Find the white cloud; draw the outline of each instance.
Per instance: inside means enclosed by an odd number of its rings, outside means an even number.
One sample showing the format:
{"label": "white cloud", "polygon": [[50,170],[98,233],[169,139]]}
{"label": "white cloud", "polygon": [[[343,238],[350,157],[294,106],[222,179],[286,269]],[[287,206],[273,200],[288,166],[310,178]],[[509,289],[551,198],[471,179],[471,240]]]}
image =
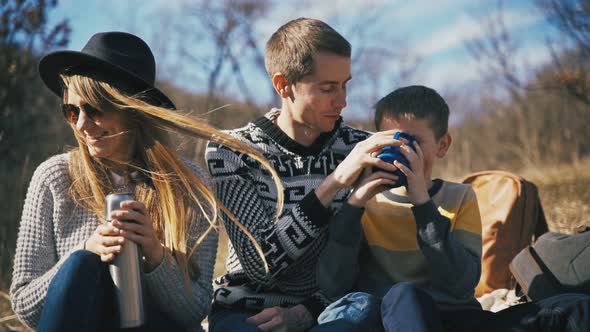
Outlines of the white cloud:
{"label": "white cloud", "polygon": [[549,63],[551,60],[551,55],[547,46],[542,42],[531,44],[526,46],[521,49],[515,60],[517,64],[524,68],[538,68],[543,65]]}
{"label": "white cloud", "polygon": [[484,35],[484,32],[479,23],[472,18],[462,15],[455,22],[435,33],[424,45],[420,47],[419,52],[422,56],[429,56],[455,47],[461,45],[465,41],[480,37]]}
{"label": "white cloud", "polygon": [[[383,7],[389,3],[385,0],[365,0],[361,1],[355,0],[340,0],[324,1],[306,0],[308,1],[294,2],[290,9],[289,6],[284,6],[284,3],[280,3],[277,7],[281,7],[287,10],[291,9],[291,15],[299,16],[308,16],[323,20],[327,20],[331,18],[335,18],[352,15],[356,16],[361,15],[366,11],[376,7]],[[297,11],[293,11],[294,8]]]}
{"label": "white cloud", "polygon": [[276,2],[271,12],[267,15],[265,19],[260,21],[257,27],[258,36],[265,41],[282,25],[290,20],[302,17],[308,17],[322,20],[330,24],[342,33],[337,25],[340,21],[345,24],[353,20],[356,16],[364,14],[376,8],[382,8],[387,4],[387,0],[366,0],[362,1],[354,0],[341,0],[325,1],[303,0],[305,1]]}
{"label": "white cloud", "polygon": [[[465,55],[464,57],[456,57],[449,61],[439,61],[421,69],[417,75],[418,79],[414,83],[430,86],[439,91],[455,90],[455,89],[468,86],[474,83],[482,81],[480,66],[476,60]],[[540,42],[522,47],[516,55],[513,60],[518,69],[518,74],[523,80],[531,77],[523,77],[529,73],[526,69],[534,69],[549,62],[551,58],[546,46]]]}
{"label": "white cloud", "polygon": [[[486,20],[490,18],[498,17],[499,12],[495,11],[486,18],[477,18],[463,14],[459,15],[457,20],[436,32],[419,50],[420,54],[424,56],[429,56],[458,47],[462,47],[465,42],[471,40],[484,36],[487,33],[481,20]],[[504,25],[508,31],[513,31],[517,29],[531,25],[544,18],[533,12],[512,11],[506,10],[503,15]]]}
{"label": "white cloud", "polygon": [[390,15],[397,20],[395,22],[406,24],[416,24],[418,21],[425,22],[431,17],[443,13],[454,13],[458,12],[467,6],[473,4],[472,0],[439,0],[437,1],[401,1],[397,4],[390,6],[391,10]]}
{"label": "white cloud", "polygon": [[423,69],[421,70],[419,75],[422,77],[417,84],[422,84],[430,86],[439,91],[444,91],[462,86],[470,82],[479,81],[481,77],[481,74],[478,69],[478,63],[474,60],[470,58],[464,59],[457,59],[451,62],[441,62]]}

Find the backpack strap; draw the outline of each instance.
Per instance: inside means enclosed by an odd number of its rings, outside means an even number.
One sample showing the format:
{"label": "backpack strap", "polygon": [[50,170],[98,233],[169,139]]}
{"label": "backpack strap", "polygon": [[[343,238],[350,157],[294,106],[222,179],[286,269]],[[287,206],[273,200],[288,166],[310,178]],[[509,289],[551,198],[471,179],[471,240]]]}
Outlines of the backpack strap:
{"label": "backpack strap", "polygon": [[529,246],[529,250],[531,255],[542,271],[547,280],[552,284],[553,290],[559,293],[565,291],[564,287],[563,287],[559,281],[555,276],[550,270],[540,257],[534,248],[534,246]]}
{"label": "backpack strap", "polygon": [[548,224],[545,216],[543,208],[539,199],[537,203],[537,208],[538,214],[534,232],[534,241],[536,241],[539,237],[548,232],[549,232]]}
{"label": "backpack strap", "polygon": [[529,299],[534,301],[546,298],[563,292],[562,287],[558,280],[542,261],[537,253],[532,246],[526,246],[511,262],[509,267],[517,283]]}

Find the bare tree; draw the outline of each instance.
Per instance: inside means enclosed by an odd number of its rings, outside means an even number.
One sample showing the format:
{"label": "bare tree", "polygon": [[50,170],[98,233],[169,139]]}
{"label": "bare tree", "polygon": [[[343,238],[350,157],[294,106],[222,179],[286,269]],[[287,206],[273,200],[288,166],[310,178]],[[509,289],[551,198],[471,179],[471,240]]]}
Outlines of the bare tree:
{"label": "bare tree", "polygon": [[515,62],[517,52],[521,41],[515,40],[513,35],[510,34],[505,24],[503,2],[498,0],[496,15],[480,21],[485,34],[482,38],[467,41],[465,45],[470,54],[481,64],[482,74],[489,79],[495,80],[509,93],[512,98],[518,99],[524,84],[521,78],[517,75],[519,67]]}
{"label": "bare tree", "polygon": [[9,281],[18,223],[26,187],[34,168],[50,154],[54,153],[62,147],[68,134],[65,123],[57,113],[57,100],[43,85],[37,76],[38,53],[67,45],[70,31],[68,20],[63,20],[53,25],[48,24],[48,13],[56,6],[57,1],[30,0],[32,1],[0,1],[0,163],[0,208],[3,212],[0,218],[0,289],[4,288]]}
{"label": "bare tree", "polygon": [[18,99],[23,94],[16,94],[22,79],[31,80],[36,74],[36,68],[30,64],[35,60],[34,55],[34,50],[45,50],[66,45],[68,40],[70,29],[67,20],[63,20],[52,26],[47,26],[47,12],[57,5],[57,1],[47,1],[37,0],[35,1],[18,1],[10,2],[4,1],[0,2],[0,47],[2,47],[2,55],[0,59],[0,69],[5,75],[0,76],[0,108],[3,112],[10,112],[12,108],[22,105],[23,101]]}
{"label": "bare tree", "polygon": [[[254,103],[254,93],[260,86],[253,86],[246,68],[259,74],[263,77],[266,76],[264,64],[264,52],[256,35],[256,24],[264,18],[271,5],[270,1],[264,0],[226,0],[220,1],[203,0],[195,2],[188,2],[182,5],[181,24],[175,25],[176,35],[182,36],[183,42],[177,44],[177,52],[185,67],[195,66],[199,74],[204,76],[207,89],[208,100],[206,108],[211,108],[214,101],[228,93],[226,85],[238,91],[242,98],[248,103]],[[266,83],[269,90],[271,87],[270,83]]]}
{"label": "bare tree", "polygon": [[[158,26],[154,43],[167,60],[165,76],[169,78],[183,76],[178,81],[198,82],[206,87],[207,101],[203,107],[204,111],[222,105],[225,97],[244,101],[249,104],[259,103],[276,105],[279,101],[265,70],[263,41],[259,33],[269,14],[276,8],[278,2],[271,0],[226,0],[220,1],[201,0],[194,2],[187,2],[172,12],[150,16],[167,22]],[[368,7],[362,14],[342,19],[345,9],[336,8],[326,21],[339,30],[353,45],[353,79],[349,100],[358,107],[368,109],[381,93],[384,86],[388,89],[411,76],[416,69],[419,62],[402,40],[382,28],[391,24],[390,19],[384,24],[386,18],[379,6]],[[310,9],[314,4],[311,0],[286,5],[293,9],[286,12],[295,12],[303,8]],[[166,14],[174,19],[165,19]]]}
{"label": "bare tree", "polygon": [[583,0],[564,1],[558,0],[536,0],[537,4],[543,11],[548,21],[554,25],[561,33],[560,38],[556,40],[548,40],[548,47],[550,48],[555,68],[555,73],[556,81],[562,85],[574,96],[586,104],[590,105],[590,2]]}
{"label": "bare tree", "polygon": [[480,63],[484,76],[497,82],[508,95],[513,102],[513,107],[496,109],[495,112],[511,112],[511,115],[517,117],[511,125],[512,132],[502,140],[498,140],[494,144],[502,144],[505,150],[512,150],[517,154],[522,153],[524,161],[529,165],[540,162],[540,157],[537,140],[538,134],[534,132],[537,126],[528,119],[531,114],[528,102],[523,94],[526,83],[523,78],[518,75],[520,67],[515,61],[521,41],[515,39],[509,32],[505,23],[503,2],[498,0],[496,14],[482,21],[482,27],[485,32],[483,37],[465,42],[466,46],[471,55]]}
{"label": "bare tree", "polygon": [[[467,43],[467,47],[473,57],[479,61],[484,75],[491,79],[488,83],[498,85],[505,94],[497,96],[485,106],[488,112],[481,121],[475,120],[471,128],[478,128],[469,132],[472,146],[481,145],[479,140],[483,139],[487,143],[479,148],[469,148],[473,151],[484,151],[493,157],[492,163],[502,161],[514,165],[517,160],[520,164],[520,168],[535,168],[545,163],[571,163],[587,154],[587,130],[581,130],[590,120],[585,114],[588,106],[583,107],[572,98],[572,94],[564,94],[565,89],[563,85],[555,84],[555,71],[558,67],[554,64],[548,64],[535,67],[528,67],[517,61],[519,48],[523,42],[510,33],[504,22],[502,2],[498,2],[498,9],[495,15],[482,23],[485,33],[483,37]],[[559,61],[563,64],[569,63],[569,53],[555,53],[554,62]],[[479,126],[487,121],[489,125]]]}

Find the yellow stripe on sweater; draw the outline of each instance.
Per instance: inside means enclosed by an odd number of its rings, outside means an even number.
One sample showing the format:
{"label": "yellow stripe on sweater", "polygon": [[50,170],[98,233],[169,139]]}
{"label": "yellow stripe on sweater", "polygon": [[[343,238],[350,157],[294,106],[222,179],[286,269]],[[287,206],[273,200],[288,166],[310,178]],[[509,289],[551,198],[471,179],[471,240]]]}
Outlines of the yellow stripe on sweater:
{"label": "yellow stripe on sweater", "polygon": [[[397,202],[391,199],[388,193],[382,193],[377,195],[367,203],[366,209],[362,219],[362,223],[365,236],[369,244],[393,251],[408,251],[419,250],[417,239],[417,232],[415,219],[411,210],[411,204]],[[457,231],[461,230],[481,236],[481,225],[476,198],[473,192],[462,186],[453,185],[449,186],[445,184],[439,194],[432,198],[440,213],[451,221],[451,231]],[[445,197],[445,202],[439,201],[441,196]],[[462,221],[457,224],[457,220]]]}
{"label": "yellow stripe on sweater", "polygon": [[362,218],[363,229],[367,240],[369,244],[377,246],[394,251],[414,251],[419,249],[417,241],[417,234],[416,225],[413,216],[407,216],[403,217],[397,216],[386,217],[382,216],[376,216],[370,213],[367,209]]}

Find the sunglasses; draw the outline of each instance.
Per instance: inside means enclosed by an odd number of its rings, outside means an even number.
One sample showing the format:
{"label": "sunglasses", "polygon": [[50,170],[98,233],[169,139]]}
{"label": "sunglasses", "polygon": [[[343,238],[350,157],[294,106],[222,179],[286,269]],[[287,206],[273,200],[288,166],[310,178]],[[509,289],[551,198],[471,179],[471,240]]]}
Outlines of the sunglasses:
{"label": "sunglasses", "polygon": [[87,117],[93,121],[100,120],[104,113],[104,112],[94,108],[90,105],[86,104],[83,109],[78,106],[71,104],[62,104],[62,112],[66,120],[71,123],[77,123],[81,109],[85,113]]}

